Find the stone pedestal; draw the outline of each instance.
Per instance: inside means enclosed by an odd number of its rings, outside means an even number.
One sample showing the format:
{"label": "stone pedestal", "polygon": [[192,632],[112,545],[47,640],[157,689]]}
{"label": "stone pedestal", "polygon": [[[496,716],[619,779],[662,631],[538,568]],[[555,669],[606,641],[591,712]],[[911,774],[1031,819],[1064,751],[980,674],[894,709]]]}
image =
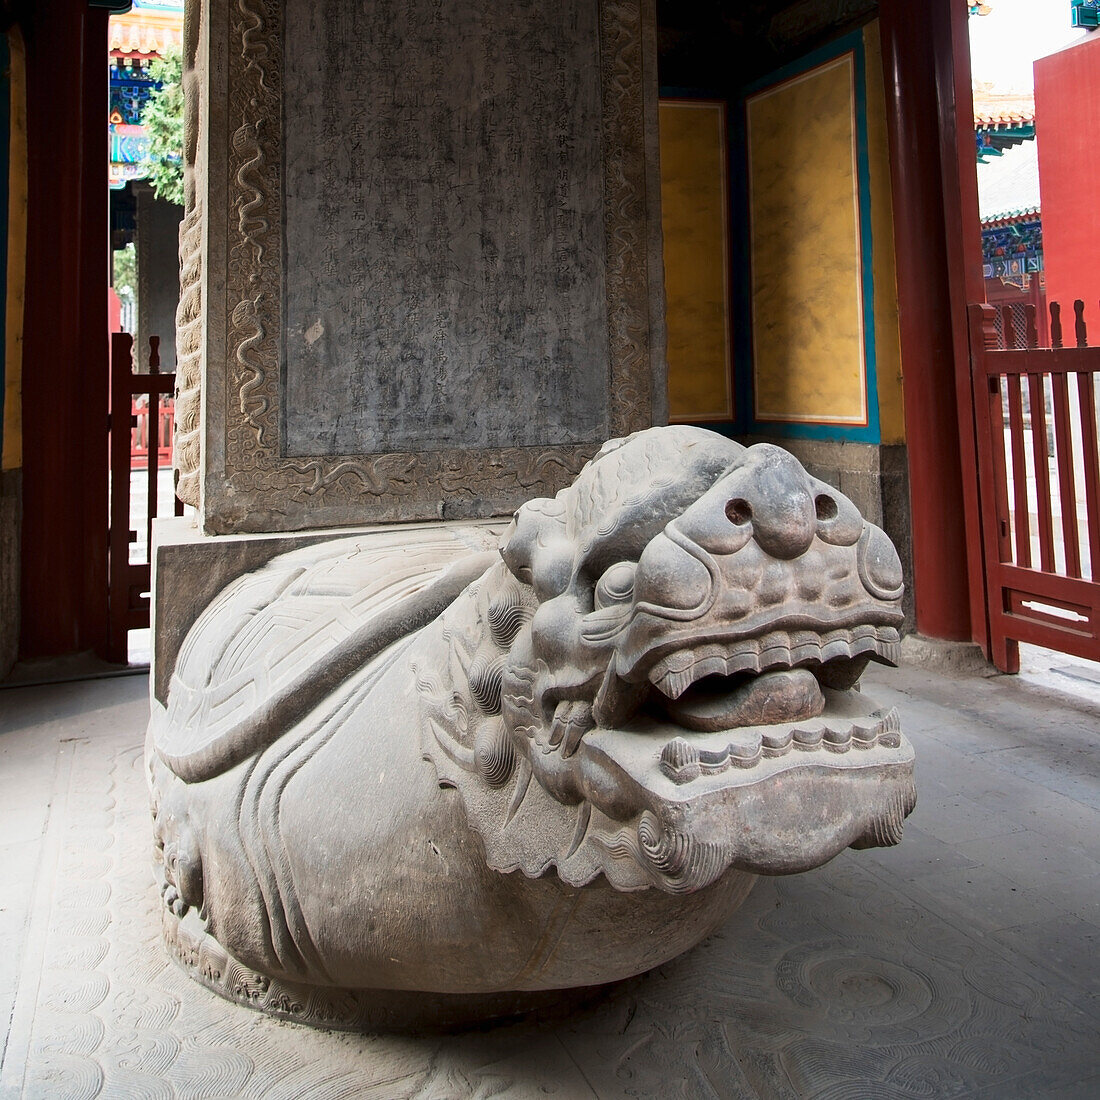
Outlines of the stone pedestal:
{"label": "stone pedestal", "polygon": [[742,902],[756,874],[796,873],[821,865],[844,848],[896,844],[914,801],[911,751],[896,714],[853,689],[869,660],[897,660],[901,565],[885,533],[861,517],[852,502],[772,445],[748,448],[698,428],[656,428],[607,443],[565,491],[525,503],[508,523],[392,526],[318,540],[315,533],[162,539],[157,551],[158,670],[146,751],[166,943],[189,973],[226,997],[324,1026],[382,1026],[412,1019],[407,991],[421,992],[427,1019],[450,1022],[540,1007],[555,990],[600,986],[651,969],[700,941]]}
{"label": "stone pedestal", "polygon": [[495,0],[447,7],[434,0],[208,0],[187,17],[187,215],[183,226],[177,451],[181,493],[199,507],[199,528],[159,525],[154,572],[156,665],[146,754],[166,943],[184,968],[222,995],[321,1026],[379,1026],[417,1018],[449,1023],[521,1010],[651,969],[702,940],[742,902],[756,875],[806,871],[851,846],[895,844],[913,802],[912,755],[893,713],[851,690],[869,659],[893,661],[901,615],[901,567],[886,535],[782,450],[742,446],[697,428],[647,428],[664,418],[652,3],[635,0]]}

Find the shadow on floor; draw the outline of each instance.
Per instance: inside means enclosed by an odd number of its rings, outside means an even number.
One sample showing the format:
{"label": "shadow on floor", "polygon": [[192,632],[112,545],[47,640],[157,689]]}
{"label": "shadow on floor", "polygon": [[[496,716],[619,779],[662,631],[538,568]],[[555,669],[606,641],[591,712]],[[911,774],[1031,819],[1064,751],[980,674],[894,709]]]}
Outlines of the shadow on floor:
{"label": "shadow on floor", "polygon": [[919,803],[898,849],[844,853],[823,869],[793,878],[760,880],[742,910],[696,950],[614,991],[590,1008],[556,1023],[514,1025],[450,1036],[410,1037],[327,1034],[283,1023],[220,1000],[191,982],[167,958],[158,939],[158,900],[148,868],[149,823],[140,746],[148,708],[144,676],[0,692],[0,938],[0,1015],[6,1035],[0,1081],[2,1097],[490,1097],[879,1097],[1100,1097],[1100,707],[1020,678],[954,677],[910,667],[867,675],[865,691],[898,707],[918,755]]}

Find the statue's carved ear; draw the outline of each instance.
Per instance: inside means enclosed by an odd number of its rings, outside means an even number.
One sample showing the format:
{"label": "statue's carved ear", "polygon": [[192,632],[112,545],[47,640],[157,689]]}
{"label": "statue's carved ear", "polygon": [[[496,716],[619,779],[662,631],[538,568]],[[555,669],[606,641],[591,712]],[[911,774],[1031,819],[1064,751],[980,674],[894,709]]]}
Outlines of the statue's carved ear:
{"label": "statue's carved ear", "polygon": [[512,523],[505,534],[500,553],[510,572],[523,583],[534,587],[541,601],[560,594],[568,583],[571,572],[573,555],[571,542],[567,541],[563,507],[558,501],[539,497],[525,504],[514,513]]}
{"label": "statue's carved ear", "polygon": [[531,566],[537,530],[536,521],[526,505],[514,511],[511,524],[505,532],[500,550],[501,556],[510,572],[523,583],[531,584]]}

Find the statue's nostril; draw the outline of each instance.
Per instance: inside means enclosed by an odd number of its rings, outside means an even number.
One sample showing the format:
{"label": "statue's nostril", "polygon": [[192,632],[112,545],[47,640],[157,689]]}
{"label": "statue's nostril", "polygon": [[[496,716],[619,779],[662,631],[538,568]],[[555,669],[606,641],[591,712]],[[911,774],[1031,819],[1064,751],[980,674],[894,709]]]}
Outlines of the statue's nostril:
{"label": "statue's nostril", "polygon": [[827,521],[835,519],[838,514],[838,507],[834,498],[824,494],[816,496],[815,503],[815,510],[818,521]]}
{"label": "statue's nostril", "polygon": [[737,526],[743,526],[751,521],[753,515],[752,506],[742,498],[736,498],[729,501],[725,507],[725,513],[730,522]]}

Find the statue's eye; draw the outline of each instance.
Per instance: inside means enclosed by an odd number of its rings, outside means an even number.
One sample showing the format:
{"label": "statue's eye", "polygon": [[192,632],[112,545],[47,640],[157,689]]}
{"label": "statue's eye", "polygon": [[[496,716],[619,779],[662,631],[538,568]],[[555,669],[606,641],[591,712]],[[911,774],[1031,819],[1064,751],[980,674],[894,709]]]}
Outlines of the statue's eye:
{"label": "statue's eye", "polygon": [[609,567],[600,578],[595,587],[594,603],[596,610],[631,601],[633,597],[636,564],[631,562],[620,562]]}

